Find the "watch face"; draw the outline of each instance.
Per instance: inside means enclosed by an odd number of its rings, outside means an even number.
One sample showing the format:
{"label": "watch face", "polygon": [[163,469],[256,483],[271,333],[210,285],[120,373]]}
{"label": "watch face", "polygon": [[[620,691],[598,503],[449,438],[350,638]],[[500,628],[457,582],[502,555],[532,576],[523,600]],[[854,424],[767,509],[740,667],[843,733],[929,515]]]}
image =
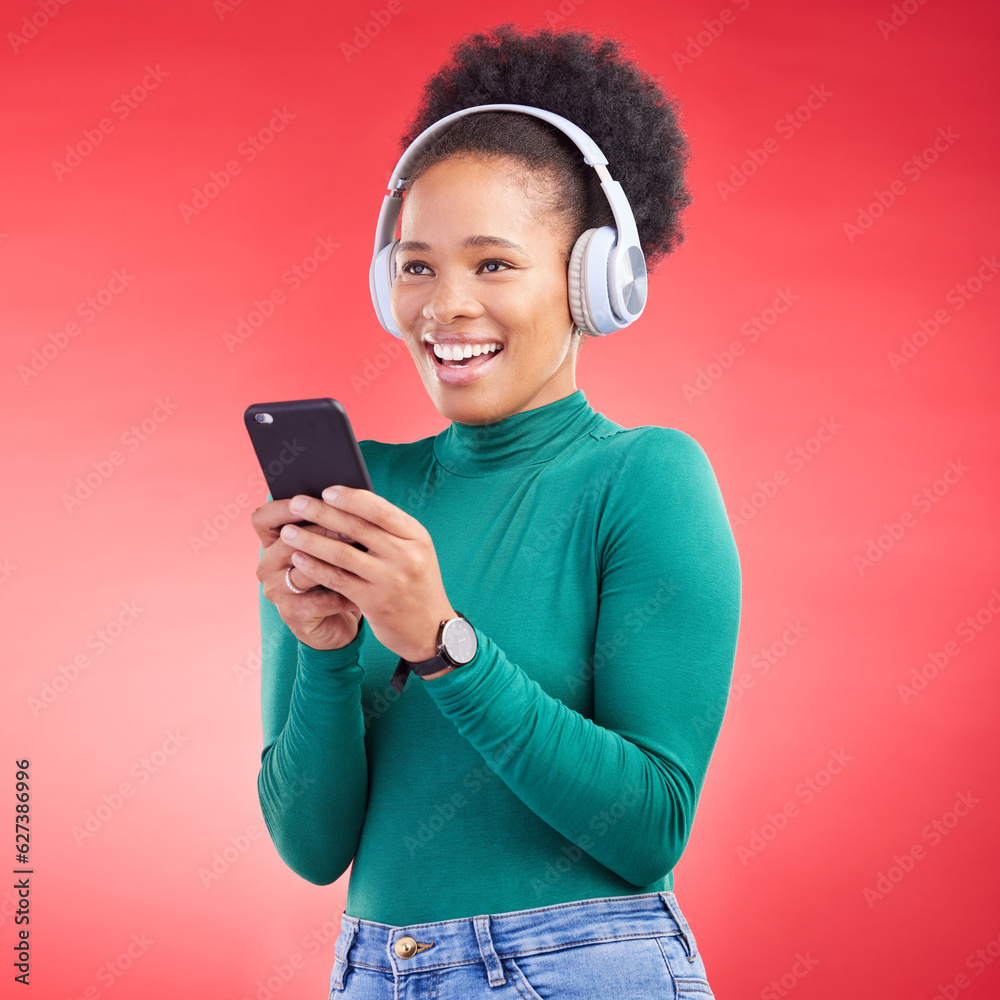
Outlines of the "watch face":
{"label": "watch face", "polygon": [[442,642],[445,654],[457,665],[463,665],[471,661],[476,654],[478,643],[474,627],[463,617],[450,620],[445,627]]}

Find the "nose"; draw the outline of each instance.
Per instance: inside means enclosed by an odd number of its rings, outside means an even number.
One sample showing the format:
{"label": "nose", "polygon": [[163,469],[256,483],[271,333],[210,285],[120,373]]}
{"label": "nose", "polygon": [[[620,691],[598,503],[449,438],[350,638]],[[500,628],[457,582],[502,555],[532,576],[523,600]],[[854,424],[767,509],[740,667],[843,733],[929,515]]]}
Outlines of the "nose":
{"label": "nose", "polygon": [[483,307],[476,297],[472,294],[468,284],[459,277],[439,275],[427,285],[427,297],[423,305],[422,314],[424,318],[440,325],[448,325],[460,319],[475,318],[483,314]]}

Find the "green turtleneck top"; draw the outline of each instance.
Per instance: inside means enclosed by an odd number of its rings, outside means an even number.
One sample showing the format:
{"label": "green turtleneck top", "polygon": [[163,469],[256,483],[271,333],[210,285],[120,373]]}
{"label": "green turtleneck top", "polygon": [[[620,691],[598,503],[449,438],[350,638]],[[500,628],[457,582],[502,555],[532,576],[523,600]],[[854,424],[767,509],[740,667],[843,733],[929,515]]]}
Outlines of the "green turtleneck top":
{"label": "green turtleneck top", "polygon": [[653,426],[625,429],[592,409],[580,389],[564,398],[486,426],[452,423],[441,434],[406,444],[359,442],[376,492],[421,521],[432,537],[450,605],[471,620],[479,646],[473,661],[429,682],[411,673],[400,695],[389,683],[400,657],[380,644],[364,622],[356,638],[340,650],[318,651],[298,641],[261,591],[263,752],[258,784],[263,817],[281,858],[300,876],[319,885],[337,880],[352,864],[345,913],[396,926],[525,909],[584,899],[673,889],[673,869],[684,850],[726,705],[737,642],[741,592],[739,558],[716,478],[702,448],[683,431]]}

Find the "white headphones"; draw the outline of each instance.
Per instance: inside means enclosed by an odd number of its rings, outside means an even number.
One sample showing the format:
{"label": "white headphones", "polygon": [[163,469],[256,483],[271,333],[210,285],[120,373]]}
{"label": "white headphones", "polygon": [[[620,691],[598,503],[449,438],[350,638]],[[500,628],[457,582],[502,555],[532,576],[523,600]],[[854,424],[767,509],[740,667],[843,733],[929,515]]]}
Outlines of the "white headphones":
{"label": "white headphones", "polygon": [[616,225],[589,229],[579,237],[572,251],[568,268],[568,288],[570,309],[574,323],[586,334],[601,336],[626,327],[641,315],[647,298],[647,272],[632,211],[620,184],[612,179],[607,169],[607,159],[594,141],[580,128],[561,116],[538,108],[513,104],[489,104],[468,108],[446,116],[422,132],[407,149],[395,167],[380,211],[370,272],[370,290],[376,313],[383,329],[397,337],[403,336],[391,316],[390,289],[396,275],[395,255],[398,242],[395,232],[410,169],[419,154],[460,118],[477,113],[491,111],[514,111],[544,119],[567,135],[581,151],[587,164],[595,168],[611,207]]}

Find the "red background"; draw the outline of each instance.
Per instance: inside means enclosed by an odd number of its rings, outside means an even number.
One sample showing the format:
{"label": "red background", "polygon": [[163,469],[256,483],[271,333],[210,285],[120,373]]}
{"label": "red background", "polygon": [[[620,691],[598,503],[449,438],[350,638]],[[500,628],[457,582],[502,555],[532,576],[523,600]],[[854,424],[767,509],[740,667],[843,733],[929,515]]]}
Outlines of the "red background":
{"label": "red background", "polygon": [[[31,978],[38,997],[323,997],[348,880],[312,887],[285,868],[263,830],[255,788],[260,746],[256,540],[248,513],[264,499],[241,413],[250,402],[332,395],[345,403],[359,438],[408,441],[443,429],[404,350],[375,323],[366,278],[381,191],[421,85],[460,34],[508,19],[531,26],[570,25],[618,35],[681,101],[693,150],[687,243],[653,275],[647,313],[628,331],[587,344],[576,379],[594,407],[624,425],[675,425],[693,435],[709,454],[733,519],[743,567],[744,603],[733,696],[676,887],[719,997],[994,997],[1000,990],[996,766],[998,621],[996,385],[997,284],[988,262],[997,251],[997,8],[985,2],[844,2],[834,5],[698,0],[655,12],[634,1],[516,0],[502,6],[400,0],[377,22],[382,0],[141,4],[18,0],[4,7],[0,272],[3,291],[4,520],[0,546],[5,652],[0,798],[13,813],[14,759],[32,760]],[[276,288],[287,294],[270,317],[230,350],[223,338]],[[340,245],[297,290],[281,279],[324,238]],[[241,171],[187,220],[180,209],[234,159]],[[10,889],[0,889],[5,996],[14,934]],[[782,293],[793,303],[753,341],[742,330]],[[277,107],[288,120],[251,161],[240,145],[267,126]],[[126,603],[140,608],[101,652],[97,635]],[[74,167],[69,152],[105,119],[113,127]],[[86,307],[119,269],[128,281],[91,316]],[[78,832],[108,799],[119,804],[89,836]],[[65,500],[89,474],[97,484],[80,503]],[[217,879],[203,878],[222,851],[234,860]]]}

